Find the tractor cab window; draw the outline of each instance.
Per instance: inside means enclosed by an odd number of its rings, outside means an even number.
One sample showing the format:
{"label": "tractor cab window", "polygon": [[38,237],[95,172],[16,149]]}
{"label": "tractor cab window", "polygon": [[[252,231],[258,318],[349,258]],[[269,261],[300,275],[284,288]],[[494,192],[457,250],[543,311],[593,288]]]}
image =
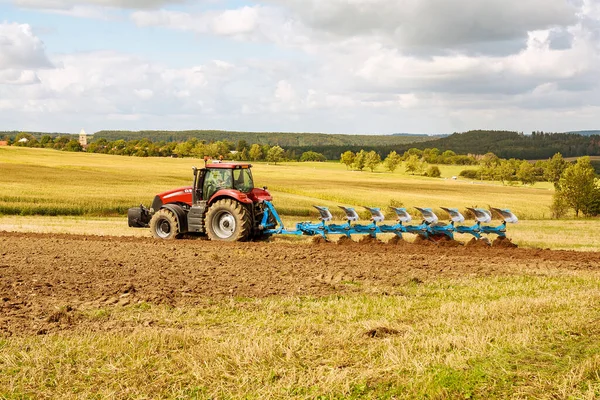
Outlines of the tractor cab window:
{"label": "tractor cab window", "polygon": [[225,189],[229,189],[233,188],[232,175],[232,171],[229,169],[212,169],[207,171],[204,181],[203,194],[203,199],[208,200],[215,193],[220,190]]}
{"label": "tractor cab window", "polygon": [[253,181],[251,172],[247,167],[243,169],[234,169],[233,172],[234,188],[244,193],[248,193],[254,189]]}

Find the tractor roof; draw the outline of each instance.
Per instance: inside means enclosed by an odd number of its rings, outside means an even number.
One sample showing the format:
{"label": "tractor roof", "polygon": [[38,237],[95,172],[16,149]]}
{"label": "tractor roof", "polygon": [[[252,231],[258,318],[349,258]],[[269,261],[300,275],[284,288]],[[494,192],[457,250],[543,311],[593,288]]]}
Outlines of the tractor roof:
{"label": "tractor roof", "polygon": [[235,169],[240,168],[245,169],[250,168],[253,166],[251,164],[247,163],[224,162],[219,162],[213,160],[206,164],[206,168],[210,168],[231,169]]}

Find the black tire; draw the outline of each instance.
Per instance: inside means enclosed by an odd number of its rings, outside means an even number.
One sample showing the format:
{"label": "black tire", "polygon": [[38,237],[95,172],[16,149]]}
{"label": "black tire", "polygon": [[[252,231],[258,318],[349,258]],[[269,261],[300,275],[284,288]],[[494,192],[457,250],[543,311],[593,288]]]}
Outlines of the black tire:
{"label": "black tire", "polygon": [[248,240],[251,233],[252,222],[250,214],[246,208],[240,203],[232,199],[223,199],[214,203],[207,212],[205,221],[207,234],[210,240],[231,242],[238,241],[244,241]]}
{"label": "black tire", "polygon": [[167,209],[160,209],[153,217],[150,222],[150,229],[154,238],[165,240],[172,240],[177,239],[180,235],[180,229],[177,217],[173,212]]}

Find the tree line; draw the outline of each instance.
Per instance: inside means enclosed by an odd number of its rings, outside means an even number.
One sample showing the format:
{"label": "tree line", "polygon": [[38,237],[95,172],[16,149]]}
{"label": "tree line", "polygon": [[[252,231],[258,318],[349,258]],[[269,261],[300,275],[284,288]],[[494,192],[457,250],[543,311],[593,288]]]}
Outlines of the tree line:
{"label": "tree line", "polygon": [[310,133],[264,132],[237,132],[217,130],[160,131],[150,130],[134,132],[130,131],[116,131],[102,130],[94,134],[95,139],[105,139],[109,141],[124,140],[129,141],[147,139],[153,142],[184,142],[193,139],[206,142],[226,141],[236,143],[240,141],[272,146],[276,145],[286,148],[325,147],[334,146],[379,146],[398,145],[435,139],[435,136],[421,135],[357,135]]}
{"label": "tree line", "polygon": [[[285,133],[206,131],[185,131],[181,132],[163,131],[144,131],[140,132],[118,131],[99,131],[89,140],[93,143],[104,139],[103,143],[113,143],[121,140],[126,143],[151,142],[148,156],[169,156],[168,150],[173,148],[173,143],[183,143],[194,139],[203,143],[225,142],[235,144],[229,147],[237,148],[237,143],[242,142],[261,145],[278,146],[285,148],[289,155],[296,154],[289,158],[299,160],[304,153],[311,152],[321,154],[329,160],[336,160],[345,151],[359,152],[363,150],[368,152],[374,151],[383,157],[393,151],[401,155],[412,148],[423,150],[437,148],[441,152],[452,151],[456,154],[484,154],[492,152],[504,159],[522,159],[535,160],[548,158],[557,153],[561,153],[565,157],[595,156],[600,155],[600,136],[591,134],[587,136],[570,133],[555,133],[533,132],[530,136],[519,132],[479,130],[453,134],[446,137],[436,137],[413,135],[404,136],[384,135],[337,135],[302,133]],[[71,140],[77,137],[60,134],[51,134],[29,133],[39,142],[44,134],[53,138],[69,136]],[[8,132],[0,135],[12,142],[20,133]],[[154,147],[162,148],[162,151],[155,151]],[[146,150],[136,154],[142,156]]]}

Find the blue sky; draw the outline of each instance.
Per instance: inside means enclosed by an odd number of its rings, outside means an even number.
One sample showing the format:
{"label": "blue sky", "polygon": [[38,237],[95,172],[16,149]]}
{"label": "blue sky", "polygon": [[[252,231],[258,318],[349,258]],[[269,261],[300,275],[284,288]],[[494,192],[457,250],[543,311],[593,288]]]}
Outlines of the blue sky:
{"label": "blue sky", "polygon": [[0,130],[24,130],[77,132],[83,128],[90,132],[105,129],[209,129],[383,134],[396,132],[443,133],[473,129],[494,129],[559,131],[600,128],[600,0],[333,0],[196,1],[172,0],[0,0]]}

